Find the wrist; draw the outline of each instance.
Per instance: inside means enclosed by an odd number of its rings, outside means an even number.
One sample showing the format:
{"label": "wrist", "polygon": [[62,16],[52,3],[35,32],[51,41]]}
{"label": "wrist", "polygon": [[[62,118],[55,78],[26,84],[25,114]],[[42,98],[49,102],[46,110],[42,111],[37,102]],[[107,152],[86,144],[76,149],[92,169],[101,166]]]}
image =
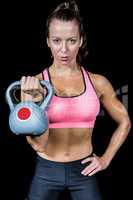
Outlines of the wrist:
{"label": "wrist", "polygon": [[104,164],[105,167],[106,165],[105,169],[106,168],[110,165],[112,159],[110,158],[105,154],[104,153],[101,157],[101,159]]}

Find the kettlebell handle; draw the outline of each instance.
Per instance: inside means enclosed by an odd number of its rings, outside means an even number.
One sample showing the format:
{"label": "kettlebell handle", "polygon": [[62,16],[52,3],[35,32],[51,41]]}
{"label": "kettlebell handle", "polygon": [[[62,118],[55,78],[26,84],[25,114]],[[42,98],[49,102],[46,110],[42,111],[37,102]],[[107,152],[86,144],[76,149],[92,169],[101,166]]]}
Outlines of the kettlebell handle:
{"label": "kettlebell handle", "polygon": [[[40,106],[43,110],[45,110],[43,109],[47,110],[48,105],[50,101],[52,98],[54,91],[53,87],[52,86],[49,82],[45,80],[42,80],[40,81],[41,85],[46,86],[47,90],[48,90],[48,94],[47,95],[44,99]],[[22,81],[15,81],[14,83],[10,84],[6,91],[6,99],[9,105],[11,111],[13,110],[15,105],[13,103],[11,97],[11,92],[13,89],[20,88],[21,82]]]}

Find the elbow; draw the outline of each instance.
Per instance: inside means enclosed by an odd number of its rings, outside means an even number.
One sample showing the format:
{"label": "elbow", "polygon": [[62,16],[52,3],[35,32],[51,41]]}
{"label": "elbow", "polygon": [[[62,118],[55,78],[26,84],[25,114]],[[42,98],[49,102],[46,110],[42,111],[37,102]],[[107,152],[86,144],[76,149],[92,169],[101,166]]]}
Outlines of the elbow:
{"label": "elbow", "polygon": [[130,132],[130,130],[132,125],[131,124],[131,120],[129,119],[127,123],[127,125]]}
{"label": "elbow", "polygon": [[128,133],[130,131],[131,127],[131,121],[129,117],[130,116],[124,116],[120,119],[122,120],[117,121],[119,127],[120,127]]}
{"label": "elbow", "polygon": [[129,132],[131,128],[131,119],[130,121],[129,117],[127,117],[123,120],[123,124],[127,130],[127,132]]}

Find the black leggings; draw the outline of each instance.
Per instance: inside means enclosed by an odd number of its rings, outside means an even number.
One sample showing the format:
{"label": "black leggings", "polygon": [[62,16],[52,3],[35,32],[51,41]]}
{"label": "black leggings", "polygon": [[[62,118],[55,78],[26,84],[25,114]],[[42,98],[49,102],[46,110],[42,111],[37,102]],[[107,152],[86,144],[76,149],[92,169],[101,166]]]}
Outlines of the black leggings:
{"label": "black leggings", "polygon": [[81,172],[88,164],[89,163],[81,164],[81,160],[85,159],[84,158],[79,160],[67,162],[60,162],[52,161],[42,158],[39,156],[37,156],[37,163],[34,177],[31,184],[30,190],[28,196],[28,200],[58,200],[59,195],[63,190],[68,189],[72,198],[72,200],[101,200],[101,198],[96,179],[95,175],[89,176],[85,176],[81,174]]}

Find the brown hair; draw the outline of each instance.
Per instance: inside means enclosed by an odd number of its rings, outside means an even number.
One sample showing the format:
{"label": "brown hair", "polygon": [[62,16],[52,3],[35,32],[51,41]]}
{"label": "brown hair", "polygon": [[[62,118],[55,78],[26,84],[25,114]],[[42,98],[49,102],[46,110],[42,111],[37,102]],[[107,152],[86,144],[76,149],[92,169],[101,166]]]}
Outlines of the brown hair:
{"label": "brown hair", "polygon": [[70,0],[62,3],[58,5],[56,9],[48,16],[46,23],[46,37],[49,37],[49,28],[50,24],[53,19],[58,19],[64,21],[70,21],[75,20],[77,23],[79,27],[80,38],[81,36],[83,39],[83,43],[79,50],[77,57],[77,61],[80,66],[88,54],[87,45],[87,40],[86,33],[85,33],[82,21],[82,19],[80,15],[79,9],[75,1],[74,0]]}

